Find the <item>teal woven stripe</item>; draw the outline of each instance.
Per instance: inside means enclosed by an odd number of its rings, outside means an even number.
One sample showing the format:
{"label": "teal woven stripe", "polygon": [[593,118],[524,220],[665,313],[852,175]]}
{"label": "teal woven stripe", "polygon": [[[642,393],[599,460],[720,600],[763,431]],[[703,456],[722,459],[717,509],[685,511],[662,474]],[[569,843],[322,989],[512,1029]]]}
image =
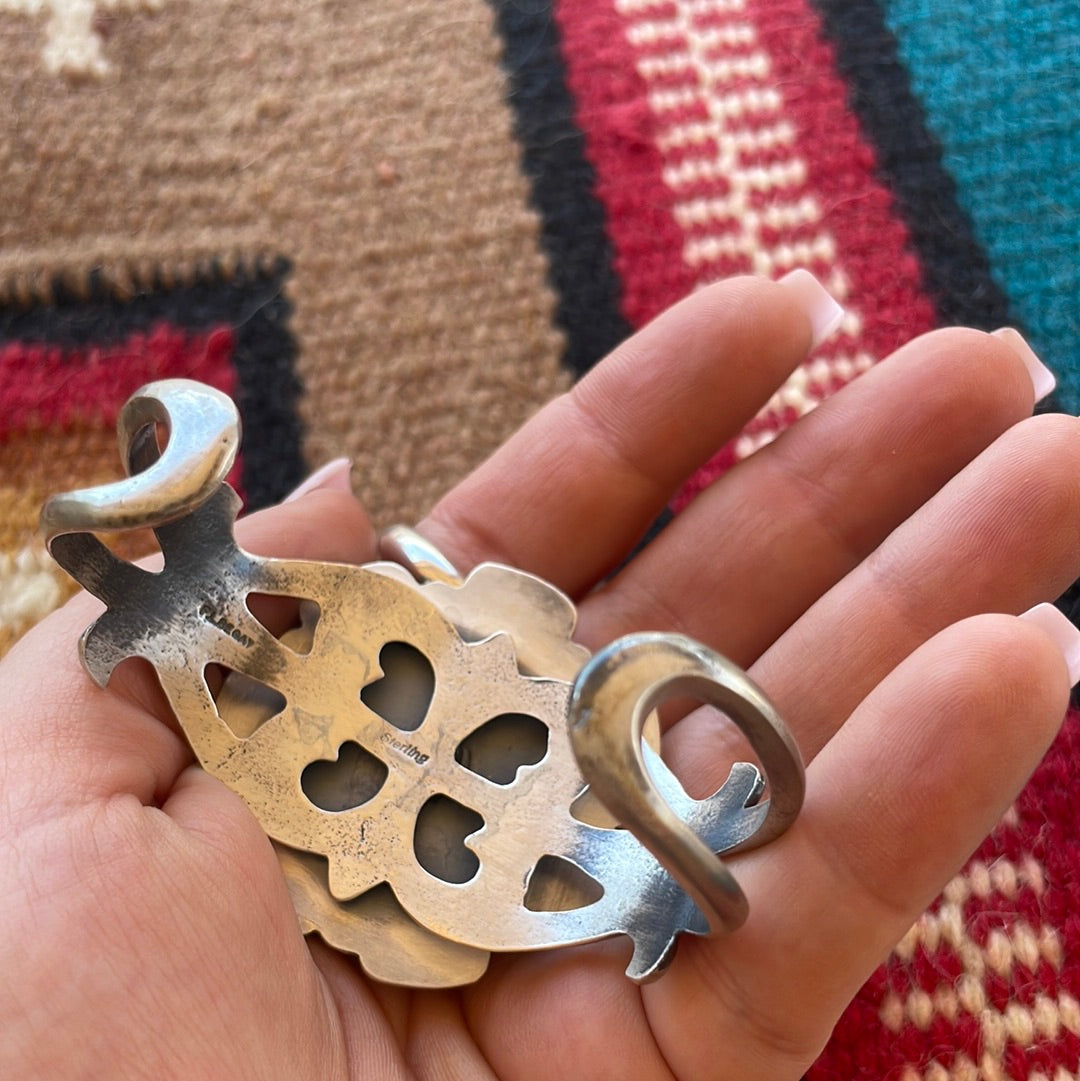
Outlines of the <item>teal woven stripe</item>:
{"label": "teal woven stripe", "polygon": [[883,0],[886,21],[899,40],[899,54],[910,73],[914,90],[924,103],[931,128],[943,143],[946,166],[957,180],[959,200],[972,217],[976,233],[989,254],[995,277],[1003,284],[1033,346],[1059,376],[1059,403],[1070,412],[1080,412],[1080,1],[1042,0],[1031,5],[995,0]]}

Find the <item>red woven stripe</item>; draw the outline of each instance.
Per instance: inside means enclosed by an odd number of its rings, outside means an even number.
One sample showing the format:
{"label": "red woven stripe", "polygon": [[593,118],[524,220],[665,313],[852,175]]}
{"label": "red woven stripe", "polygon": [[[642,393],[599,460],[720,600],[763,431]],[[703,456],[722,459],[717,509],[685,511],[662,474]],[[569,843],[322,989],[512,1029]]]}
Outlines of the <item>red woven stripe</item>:
{"label": "red woven stripe", "polygon": [[[785,251],[827,281],[837,277],[847,285],[846,304],[863,318],[859,339],[837,338],[820,351],[826,357],[865,355],[877,360],[934,324],[934,308],[921,290],[919,266],[889,194],[874,178],[874,156],[846,105],[844,84],[835,72],[829,47],[821,39],[818,19],[805,0],[748,0],[742,12],[723,5],[694,4],[683,13],[688,22],[674,22],[676,6],[651,5],[642,15],[620,14],[615,5],[561,0],[557,7],[570,87],[578,103],[578,121],[597,175],[596,192],[606,209],[626,318],[636,327],[701,283],[767,265],[786,270]],[[736,117],[734,127],[744,139],[733,160],[743,178],[739,200],[754,211],[790,207],[809,196],[822,216],[773,225],[765,217],[754,235],[755,255],[749,254],[739,218],[724,219],[724,205],[705,221],[686,211],[691,200],[723,200],[732,194],[728,177],[716,170],[717,149],[710,125],[710,107]],[[730,447],[699,471],[675,502],[680,508],[736,460]],[[798,410],[784,407],[751,422],[745,432],[752,437],[779,431],[797,419]],[[759,188],[751,176],[774,165],[780,170]],[[824,386],[815,379],[811,392],[838,390],[844,379],[830,378]],[[777,122],[794,130],[794,140],[774,141]],[[676,170],[678,190],[666,185],[664,169]],[[719,83],[707,82],[722,69]]]}
{"label": "red woven stripe", "polygon": [[799,153],[808,165],[807,189],[817,194],[826,210],[825,223],[837,240],[838,260],[851,282],[850,302],[863,313],[865,321],[860,343],[877,357],[883,357],[905,341],[933,327],[935,320],[933,305],[922,289],[919,261],[909,246],[909,233],[895,211],[892,196],[874,177],[875,153],[861,135],[857,122],[847,106],[847,88],[835,70],[831,47],[822,39],[819,20],[804,0],[747,0],[746,16],[753,21],[773,66],[773,80],[785,96],[786,112],[797,124]]}
{"label": "red woven stripe", "polygon": [[75,426],[114,427],[120,407],[134,391],[149,381],[170,377],[188,377],[205,382],[230,395],[235,387],[231,359],[234,347],[232,330],[222,327],[197,336],[161,323],[146,333],[133,334],[120,343],[74,349],[17,340],[0,346],[0,442],[18,434],[54,429],[66,430]]}
{"label": "red woven stripe", "polygon": [[[185,377],[204,382],[233,397],[235,388],[235,374],[232,360],[236,343],[231,329],[223,326],[195,335],[162,322],[147,332],[133,334],[121,342],[106,345],[69,348],[19,340],[0,345],[0,443],[22,435],[76,428],[115,428],[120,407],[138,388],[157,379]],[[243,500],[242,462],[239,457],[228,478]]]}
{"label": "red woven stripe", "polygon": [[596,171],[596,193],[608,212],[608,233],[613,246],[615,268],[623,284],[622,311],[627,320],[637,328],[688,293],[696,279],[681,260],[683,237],[671,214],[672,198],[661,177],[662,161],[655,142],[655,127],[643,82],[635,73],[636,54],[625,39],[624,22],[612,5],[596,4],[594,0],[557,0],[555,14],[562,38],[568,85],[577,103],[577,122],[585,134],[587,154]]}
{"label": "red woven stripe", "polygon": [[[921,270],[889,191],[876,180],[874,154],[846,105],[847,92],[808,0],[747,0],[741,11],[704,0],[681,9],[688,22],[676,23],[676,4],[650,6],[645,19],[619,15],[615,0],[595,6],[582,0],[560,0],[557,7],[571,86],[597,178],[597,193],[606,208],[629,321],[636,326],[701,282],[761,265],[784,270],[801,241],[812,270],[847,287],[846,305],[862,319],[857,339],[841,335],[820,351],[838,364],[807,368],[811,400],[838,389],[860,355],[881,359],[903,342],[935,325],[934,309],[922,287]],[[908,961],[896,954],[872,978],[838,1024],[833,1040],[808,1076],[813,1081],[898,1078],[910,1067],[920,1077],[935,1062],[948,1069],[990,1055],[1020,1081],[1037,1068],[1077,1070],[1080,1039],[1062,1025],[1028,1039],[1012,1035],[1004,1052],[984,1046],[994,1011],[1042,1008],[1058,1014],[1060,995],[1080,993],[1080,917],[1069,900],[1080,864],[1080,821],[1069,799],[1080,725],[1075,715],[1018,803],[1015,823],[1002,825],[979,851],[981,884],[961,903],[965,957],[945,939],[916,944]],[[779,206],[785,211],[753,233],[754,252],[728,246],[731,185],[724,175],[711,176],[719,149],[708,125],[711,110],[740,118],[730,129],[743,140],[734,159],[742,203],[760,211]],[[703,100],[720,83],[698,86],[679,52],[693,35],[700,61],[753,60],[721,85],[725,99]],[[990,1014],[978,1018],[957,1002],[956,991],[974,949],[987,961],[978,982]],[[1065,961],[1059,971],[1044,954],[1021,961],[1023,928],[1055,936]],[[799,411],[784,405],[751,423],[748,433],[769,433],[793,423]],[[986,867],[1004,868],[1003,859],[1022,871],[1022,882],[986,890]],[[736,456],[730,445],[690,484],[685,497],[733,464]],[[998,973],[991,963],[995,948],[1000,962],[1002,933],[1018,950]],[[809,222],[790,212],[805,195],[823,214]],[[780,174],[761,183],[739,171],[774,167]],[[654,113],[648,92],[664,95],[662,116]],[[704,49],[699,31],[707,26],[716,32]],[[747,25],[753,33],[754,49],[743,45]],[[664,168],[678,188],[674,193],[664,182]]]}

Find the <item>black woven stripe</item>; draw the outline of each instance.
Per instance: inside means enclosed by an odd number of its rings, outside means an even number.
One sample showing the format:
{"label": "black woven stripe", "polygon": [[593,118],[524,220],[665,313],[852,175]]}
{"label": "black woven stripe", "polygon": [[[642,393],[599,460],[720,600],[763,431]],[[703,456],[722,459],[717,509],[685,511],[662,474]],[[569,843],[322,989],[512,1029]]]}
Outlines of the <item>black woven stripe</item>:
{"label": "black woven stripe", "polygon": [[[849,105],[858,116],[865,134],[876,148],[880,175],[893,192],[923,267],[925,287],[934,302],[940,324],[964,324],[988,330],[1013,323],[1007,295],[992,275],[989,258],[975,235],[972,223],[957,198],[955,181],[944,166],[942,147],[928,126],[926,113],[912,89],[907,71],[899,57],[897,40],[888,28],[881,5],[875,0],[813,0],[835,50],[837,66],[849,85]],[[1056,602],[1074,623],[1080,624],[1080,586],[1078,582]],[[1040,413],[1060,410],[1053,394],[1037,406]],[[1080,705],[1080,696],[1074,691],[1074,704]]]}
{"label": "black woven stripe", "polygon": [[77,295],[58,280],[49,301],[23,308],[0,305],[0,341],[38,342],[72,348],[113,344],[162,322],[195,334],[225,324],[233,329],[235,340],[234,364],[237,376],[237,401],[243,424],[243,483],[249,510],[276,503],[303,479],[306,471],[301,452],[301,430],[297,409],[302,387],[296,373],[297,345],[289,329],[290,307],[281,290],[290,268],[284,258],[255,270],[239,268],[226,275],[219,267],[211,267],[189,284],[167,288],[160,282],[150,282],[132,298],[119,297],[99,276],[92,277],[85,292]]}
{"label": "black woven stripe", "polygon": [[957,200],[955,181],[944,165],[941,145],[928,126],[925,110],[913,91],[907,71],[899,57],[896,38],[888,28],[881,5],[875,0],[813,0],[835,51],[837,66],[849,85],[849,103],[877,152],[879,175],[892,191],[922,263],[925,287],[934,301],[941,324],[963,324],[989,330],[1011,322],[1007,296],[992,276],[989,259],[975,235],[971,221]]}
{"label": "black woven stripe", "polygon": [[550,0],[490,0],[504,45],[503,65],[509,76],[508,100],[514,112],[516,136],[522,148],[522,167],[532,186],[532,200],[541,217],[541,241],[548,258],[550,281],[557,294],[556,321],[567,337],[564,364],[581,376],[632,331],[619,308],[620,283],[613,266],[612,250],[605,228],[605,210],[594,194],[595,174],[585,155],[585,137],[574,121],[574,101],[566,85],[566,72]]}

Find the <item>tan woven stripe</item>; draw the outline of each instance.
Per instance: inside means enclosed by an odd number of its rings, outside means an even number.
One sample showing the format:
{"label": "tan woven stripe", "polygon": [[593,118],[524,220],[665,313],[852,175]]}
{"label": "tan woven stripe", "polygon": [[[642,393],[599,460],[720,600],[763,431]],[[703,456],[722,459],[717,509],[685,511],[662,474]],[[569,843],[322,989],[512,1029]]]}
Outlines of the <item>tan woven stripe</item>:
{"label": "tan woven stripe", "polygon": [[122,475],[115,434],[102,428],[77,428],[66,433],[48,432],[32,433],[0,443],[0,552],[14,552],[24,547],[35,537],[39,512],[44,499],[55,491],[115,479]]}
{"label": "tan woven stripe", "polygon": [[75,592],[76,587],[48,556],[43,545],[35,542],[26,548],[10,553],[0,553],[0,656],[4,655],[21,635]]}
{"label": "tan woven stripe", "polygon": [[[0,444],[0,657],[35,622],[76,592],[77,587],[49,557],[36,530],[41,505],[50,494],[73,487],[105,483],[122,475],[115,433],[99,428],[78,428],[65,433],[52,432],[29,434]],[[150,533],[143,531],[105,539],[111,548],[129,560],[152,552],[155,543]]]}
{"label": "tan woven stripe", "polygon": [[94,267],[123,292],[159,275],[182,280],[212,257],[245,262],[280,252],[294,262],[290,292],[308,395],[303,406],[310,466],[342,452],[354,456],[361,485],[379,520],[412,519],[568,380],[557,364],[561,343],[551,324],[552,300],[510,128],[489,8],[482,0],[414,0],[409,4],[340,4],[271,0],[255,6],[168,1],[159,6],[131,3],[83,28],[104,64],[89,64],[78,78],[55,73],[45,61],[46,17],[0,3],[0,135],[0,291],[10,297],[44,292],[58,269],[79,287]]}

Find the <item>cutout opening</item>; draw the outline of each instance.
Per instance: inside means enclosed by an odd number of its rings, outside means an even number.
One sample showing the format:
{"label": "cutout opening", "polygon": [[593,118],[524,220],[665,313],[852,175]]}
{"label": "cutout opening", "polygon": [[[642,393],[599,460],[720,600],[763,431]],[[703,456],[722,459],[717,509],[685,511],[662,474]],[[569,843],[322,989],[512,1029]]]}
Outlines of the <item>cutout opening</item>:
{"label": "cutout opening", "polygon": [[401,731],[413,731],[420,727],[429,710],[435,689],[435,671],[429,659],[416,647],[400,641],[392,641],[384,645],[379,656],[379,664],[384,676],[360,690],[360,698],[364,705],[390,724]]}
{"label": "cutout opening", "polygon": [[523,903],[526,908],[532,911],[546,912],[569,911],[585,907],[599,901],[604,895],[603,886],[589,874],[567,859],[552,855],[545,855],[538,861],[530,875]]}
{"label": "cutout opening", "polygon": [[305,767],[301,774],[300,783],[305,796],[313,804],[321,809],[332,812],[351,810],[368,802],[380,791],[389,774],[388,766],[355,741],[347,741],[339,748],[337,758],[316,760]]}
{"label": "cutout opening", "polygon": [[144,424],[131,435],[127,453],[129,467],[131,475],[136,475],[147,470],[161,457],[169,441],[169,431],[167,426],[160,421],[151,420]]}
{"label": "cutout opening", "polygon": [[607,829],[624,828],[589,788],[585,787],[573,800],[570,807],[571,816],[584,824]]}
{"label": "cutout opening", "polygon": [[244,673],[230,669],[218,663],[210,663],[204,667],[203,677],[213,699],[219,716],[223,722],[237,738],[245,739],[250,737],[267,722],[284,711],[287,705],[286,697],[274,688]]}
{"label": "cutout opening", "polygon": [[480,869],[479,859],[465,844],[465,839],[484,827],[484,820],[478,813],[443,794],[435,794],[424,803],[416,819],[413,841],[414,854],[425,871],[444,882],[462,884],[471,880]]}
{"label": "cutout opening", "polygon": [[[681,722],[693,727],[695,738],[674,740],[668,732],[662,740],[662,759],[675,776],[686,795],[695,800],[708,799],[730,779],[734,767],[742,777],[742,767],[747,766],[760,769],[759,760],[746,737],[726,713],[716,707],[693,700],[694,710]],[[650,768],[649,758],[646,754],[646,765],[655,782],[655,771]],[[761,791],[755,788],[754,803],[761,798]]]}
{"label": "cutout opening", "polygon": [[249,592],[245,597],[245,605],[252,616],[271,634],[295,654],[306,655],[311,652],[316,627],[321,615],[321,609],[317,602],[310,599],[276,594]]}
{"label": "cutout opening", "polygon": [[497,784],[508,785],[514,782],[521,767],[538,764],[547,755],[549,735],[547,726],[537,718],[527,714],[507,713],[495,717],[470,733],[458,746],[455,752],[455,760],[465,768]]}

